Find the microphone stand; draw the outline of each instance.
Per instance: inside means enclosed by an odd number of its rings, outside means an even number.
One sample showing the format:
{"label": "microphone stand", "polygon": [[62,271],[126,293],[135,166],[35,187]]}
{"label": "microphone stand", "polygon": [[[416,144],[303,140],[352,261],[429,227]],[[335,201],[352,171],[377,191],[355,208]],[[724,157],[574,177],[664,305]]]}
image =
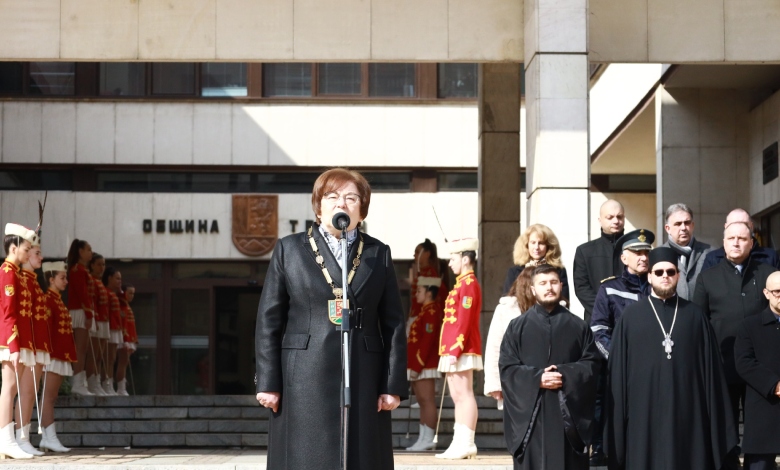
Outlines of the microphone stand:
{"label": "microphone stand", "polygon": [[342,410],[341,423],[341,444],[340,448],[341,458],[341,470],[347,470],[347,466],[349,426],[349,413],[351,405],[350,370],[350,331],[351,327],[350,323],[351,311],[349,308],[348,289],[348,261],[347,224],[341,224],[342,235],[340,240],[342,255],[342,286],[343,292],[342,299],[341,325],[336,328],[341,332],[342,342],[342,349],[341,353],[342,361],[342,389],[341,406]]}

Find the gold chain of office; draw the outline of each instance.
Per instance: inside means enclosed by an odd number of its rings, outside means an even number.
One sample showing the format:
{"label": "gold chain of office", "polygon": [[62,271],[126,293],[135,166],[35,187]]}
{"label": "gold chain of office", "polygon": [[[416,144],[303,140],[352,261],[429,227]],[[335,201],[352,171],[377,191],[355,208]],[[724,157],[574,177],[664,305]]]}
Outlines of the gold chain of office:
{"label": "gold chain of office", "polygon": [[[326,281],[332,289],[333,292],[337,300],[343,298],[343,289],[336,286],[329,272],[324,264],[324,259],[320,253],[317,245],[312,235],[312,226],[308,230],[308,237],[309,243],[315,255],[315,259],[321,269]],[[361,263],[360,259],[364,245],[364,241],[362,236],[358,230],[359,243],[356,257],[352,263],[352,268],[348,276],[347,284],[350,285],[357,269]],[[344,257],[348,255],[348,253],[343,253]]]}

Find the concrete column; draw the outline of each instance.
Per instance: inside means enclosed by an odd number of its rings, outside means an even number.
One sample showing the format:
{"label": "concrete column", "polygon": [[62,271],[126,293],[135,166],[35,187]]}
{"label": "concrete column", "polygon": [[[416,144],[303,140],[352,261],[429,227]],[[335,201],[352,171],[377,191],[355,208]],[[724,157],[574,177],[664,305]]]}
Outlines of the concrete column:
{"label": "concrete column", "polygon": [[582,316],[583,311],[574,294],[572,267],[576,247],[589,240],[590,204],[589,190],[590,178],[590,164],[588,140],[588,93],[587,0],[526,0],[525,5],[525,19],[526,115],[528,224],[541,223],[549,226],[559,238],[563,253],[563,260],[569,274],[573,313]]}
{"label": "concrete column", "polygon": [[[483,291],[483,309],[481,317],[481,332],[484,346],[492,316],[499,299],[507,270],[512,265],[512,249],[520,229],[520,124],[521,64],[513,63],[498,64],[481,64],[479,71],[479,231],[480,247],[478,266],[478,275]],[[480,374],[475,380],[475,389],[481,394],[483,382]]]}
{"label": "concrete column", "polygon": [[728,212],[739,206],[749,211],[750,180],[749,143],[748,129],[750,104],[748,96],[735,89],[673,88],[659,87],[655,96],[656,116],[657,214],[657,233],[665,235],[663,215],[669,205],[682,202],[688,205],[694,213],[695,229],[694,235],[699,240],[717,247],[722,246],[723,225]]}

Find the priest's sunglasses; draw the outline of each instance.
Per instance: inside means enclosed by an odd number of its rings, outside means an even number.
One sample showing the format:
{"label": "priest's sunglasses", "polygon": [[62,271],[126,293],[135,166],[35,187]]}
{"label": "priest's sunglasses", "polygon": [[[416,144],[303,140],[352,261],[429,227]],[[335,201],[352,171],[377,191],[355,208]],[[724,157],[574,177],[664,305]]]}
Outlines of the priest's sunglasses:
{"label": "priest's sunglasses", "polygon": [[329,203],[334,205],[337,204],[340,199],[343,198],[346,204],[350,206],[353,206],[360,202],[360,195],[353,193],[349,193],[341,195],[336,192],[331,192],[326,194],[323,198],[325,200]]}
{"label": "priest's sunglasses", "polygon": [[665,270],[663,269],[658,269],[653,271],[653,274],[657,277],[663,277],[664,273],[669,277],[672,277],[676,275],[678,271],[674,268],[670,268]]}

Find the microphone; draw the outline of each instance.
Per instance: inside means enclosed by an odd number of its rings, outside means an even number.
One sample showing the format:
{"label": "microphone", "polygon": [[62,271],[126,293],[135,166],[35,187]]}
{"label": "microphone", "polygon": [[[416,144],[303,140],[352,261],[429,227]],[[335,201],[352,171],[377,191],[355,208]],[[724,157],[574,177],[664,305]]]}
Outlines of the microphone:
{"label": "microphone", "polygon": [[344,212],[339,212],[333,215],[332,221],[332,225],[336,228],[344,230],[349,226],[351,221],[349,215]]}

